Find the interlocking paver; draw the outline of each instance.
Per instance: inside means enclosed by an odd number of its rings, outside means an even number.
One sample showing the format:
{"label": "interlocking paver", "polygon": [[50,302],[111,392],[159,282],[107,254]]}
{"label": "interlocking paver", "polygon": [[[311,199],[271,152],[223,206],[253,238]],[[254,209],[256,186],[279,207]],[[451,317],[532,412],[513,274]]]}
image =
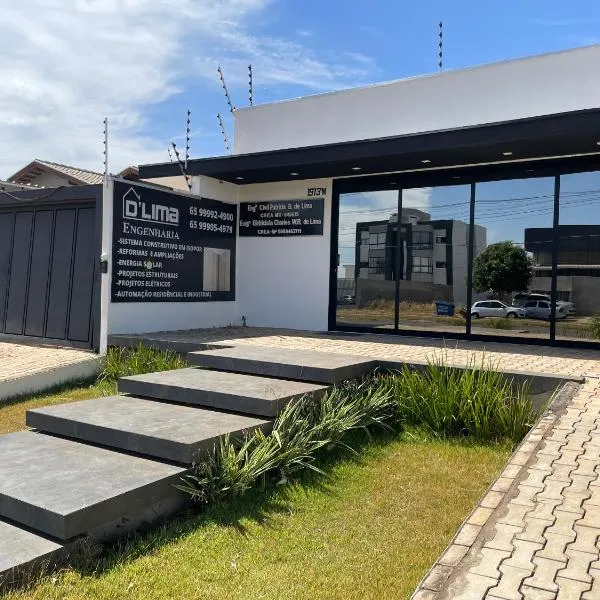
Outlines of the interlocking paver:
{"label": "interlocking paver", "polygon": [[523,526],[516,526],[496,523],[493,537],[485,543],[485,547],[512,552],[514,549],[513,541],[516,535],[523,530]]}
{"label": "interlocking paver", "polygon": [[486,597],[486,593],[488,589],[496,585],[498,580],[494,578],[474,574],[470,574],[464,583],[464,587],[459,591],[453,592],[452,596],[452,600],[481,600]]}
{"label": "interlocking paver", "polygon": [[586,527],[593,528],[600,531],[600,507],[596,506],[588,506],[584,506],[585,514],[581,519],[577,521],[577,525],[580,525]]}
{"label": "interlocking paver", "polygon": [[543,543],[537,543],[518,539],[514,539],[513,543],[515,550],[511,556],[502,563],[503,566],[512,566],[527,570],[533,571],[535,567],[532,561],[534,554],[543,548]]}
{"label": "interlocking paver", "polygon": [[[534,505],[530,504],[518,504],[511,501],[508,506],[506,511],[498,517],[497,523],[512,525],[518,527],[523,525],[525,516],[535,510]],[[551,522],[555,521],[553,516]]]}
{"label": "interlocking paver", "polygon": [[589,527],[582,525],[583,521],[578,521],[574,526],[577,536],[573,542],[569,544],[568,549],[571,550],[575,550],[591,554],[595,554],[597,559],[600,552],[597,546],[597,542],[600,535],[600,530],[597,528]]}
{"label": "interlocking paver", "polygon": [[544,536],[547,540],[543,549],[536,553],[536,557],[548,559],[555,561],[564,562],[566,561],[565,552],[567,545],[571,543],[573,540],[570,536],[566,536],[546,532]]}
{"label": "interlocking paver", "polygon": [[556,519],[555,523],[549,527],[547,532],[550,533],[558,534],[575,539],[576,535],[574,528],[574,525],[578,518],[577,514],[558,510],[559,506],[554,512]]}
{"label": "interlocking paver", "polygon": [[544,499],[538,497],[534,508],[526,515],[532,518],[540,520],[547,521],[551,524],[555,523],[556,518],[553,513],[557,506],[562,506],[562,501],[555,499]]}
{"label": "interlocking paver", "polygon": [[531,575],[530,569],[524,569],[513,566],[500,565],[500,570],[502,574],[497,586],[490,589],[487,597],[492,598],[499,598],[503,600],[522,600],[522,594],[518,591],[524,579]]}
{"label": "interlocking paver", "polygon": [[598,558],[598,553],[592,554],[571,549],[569,546],[565,552],[568,559],[567,566],[557,573],[557,577],[562,577],[588,583],[592,583],[592,578],[588,573],[591,563]]}
{"label": "interlocking paver", "polygon": [[556,600],[556,593],[547,591],[532,587],[523,585],[520,590],[523,595],[524,600]]}
{"label": "interlocking paver", "polygon": [[544,535],[545,531],[553,525],[546,520],[533,518],[527,515],[524,519],[525,526],[523,530],[515,536],[518,539],[543,544],[545,540]]}
{"label": "interlocking paver", "polygon": [[595,470],[598,465],[597,461],[587,459],[580,457],[577,462],[578,462],[578,466],[570,472],[574,475],[581,475],[588,476],[594,478],[597,476]]}
{"label": "interlocking paver", "polygon": [[530,577],[524,580],[523,584],[529,586],[552,592],[558,592],[558,586],[555,582],[556,574],[559,570],[565,567],[565,562],[553,560],[536,556],[532,559],[535,566],[535,570],[532,577]]}
{"label": "interlocking paver", "polygon": [[583,593],[591,589],[591,584],[567,578],[557,577],[556,581],[559,587],[559,592],[557,596],[557,600],[577,600],[582,597]]}
{"label": "interlocking paver", "polygon": [[470,573],[491,577],[498,579],[501,575],[499,568],[503,561],[511,556],[511,552],[483,547],[480,552],[480,558],[479,562],[469,569]]}
{"label": "interlocking paver", "polygon": [[600,596],[600,570],[596,569],[590,569],[589,573],[592,577],[593,582],[591,589],[585,592],[582,596],[582,600],[597,600]]}
{"label": "interlocking paver", "polygon": [[578,462],[578,456],[584,456],[585,451],[561,449],[558,457],[554,464],[559,464],[572,466],[577,468]]}
{"label": "interlocking paver", "polygon": [[545,486],[545,482],[546,478],[553,474],[553,471],[551,470],[546,471],[537,469],[532,469],[528,469],[528,474],[526,478],[521,481],[521,485],[540,488],[538,489],[542,490]]}

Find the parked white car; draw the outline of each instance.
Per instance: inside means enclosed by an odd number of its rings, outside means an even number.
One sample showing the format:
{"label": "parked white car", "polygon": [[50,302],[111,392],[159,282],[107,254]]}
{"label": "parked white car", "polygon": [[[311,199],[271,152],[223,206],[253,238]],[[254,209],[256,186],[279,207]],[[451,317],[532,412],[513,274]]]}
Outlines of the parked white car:
{"label": "parked white car", "polygon": [[491,300],[475,302],[471,309],[471,316],[476,319],[485,317],[516,318],[522,318],[528,315],[525,310],[521,308],[509,306],[499,301]]}
{"label": "parked white car", "polygon": [[[550,304],[551,300],[550,295],[542,294],[518,293],[513,297],[512,305],[516,307],[524,307],[527,302],[536,301],[544,301]],[[557,306],[561,306],[565,307],[568,315],[576,315],[576,310],[574,302],[561,301],[557,301]]]}
{"label": "parked white car", "polygon": [[[551,312],[551,306],[550,302],[543,300],[530,300],[524,304],[524,310],[526,311],[527,317],[543,319],[549,319]],[[562,319],[567,317],[568,313],[568,308],[557,303],[556,308],[556,319]]]}

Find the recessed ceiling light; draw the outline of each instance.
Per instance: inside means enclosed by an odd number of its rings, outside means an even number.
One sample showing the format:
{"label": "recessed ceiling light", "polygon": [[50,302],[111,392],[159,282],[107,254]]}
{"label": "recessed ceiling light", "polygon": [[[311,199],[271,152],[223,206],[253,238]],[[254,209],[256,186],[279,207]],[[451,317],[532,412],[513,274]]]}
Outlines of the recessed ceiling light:
{"label": "recessed ceiling light", "polygon": [[506,156],[512,156],[513,154],[513,152],[511,151],[506,151],[501,153],[503,154],[501,155]]}
{"label": "recessed ceiling light", "polygon": [[236,176],[236,180],[242,180],[245,178],[242,176]]}
{"label": "recessed ceiling light", "polygon": [[358,166],[353,166],[352,169],[354,171],[358,171],[362,170],[362,167]]}
{"label": "recessed ceiling light", "polygon": [[599,145],[600,147],[600,141],[598,141],[597,140],[596,145]]}
{"label": "recessed ceiling light", "polygon": [[429,159],[424,159],[420,161],[422,162],[420,163],[426,164],[431,163],[431,160]]}
{"label": "recessed ceiling light", "polygon": [[297,172],[290,172],[290,176],[297,176],[300,174]]}

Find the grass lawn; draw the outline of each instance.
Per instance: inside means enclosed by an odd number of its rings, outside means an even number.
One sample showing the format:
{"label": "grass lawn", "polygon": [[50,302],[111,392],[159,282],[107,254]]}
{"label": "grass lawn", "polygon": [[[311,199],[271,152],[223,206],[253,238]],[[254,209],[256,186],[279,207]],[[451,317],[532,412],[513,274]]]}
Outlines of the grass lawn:
{"label": "grass lawn", "polygon": [[25,414],[28,409],[71,402],[116,394],[116,382],[103,382],[99,384],[89,383],[76,386],[72,384],[45,394],[32,395],[17,399],[0,405],[0,434],[21,430],[25,428]]}
{"label": "grass lawn", "polygon": [[419,581],[446,545],[485,489],[505,464],[510,452],[510,445],[480,445],[468,442],[425,440],[419,434],[406,432],[399,437],[364,444],[359,458],[344,457],[325,466],[327,477],[305,472],[294,484],[252,491],[240,499],[214,506],[204,513],[173,521],[105,551],[89,570],[66,570],[53,579],[43,580],[28,590],[8,595],[9,599],[167,598],[230,599],[359,598],[396,599],[408,598]]}

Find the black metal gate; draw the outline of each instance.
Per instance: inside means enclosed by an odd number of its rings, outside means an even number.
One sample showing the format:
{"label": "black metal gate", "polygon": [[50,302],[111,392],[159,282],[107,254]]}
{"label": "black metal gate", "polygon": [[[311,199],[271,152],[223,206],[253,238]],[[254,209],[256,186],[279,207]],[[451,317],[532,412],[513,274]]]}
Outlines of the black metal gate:
{"label": "black metal gate", "polygon": [[0,334],[15,336],[28,336],[60,341],[65,344],[91,348],[97,347],[99,316],[99,267],[101,212],[101,186],[82,186],[52,190],[45,189],[7,194],[0,192]]}

